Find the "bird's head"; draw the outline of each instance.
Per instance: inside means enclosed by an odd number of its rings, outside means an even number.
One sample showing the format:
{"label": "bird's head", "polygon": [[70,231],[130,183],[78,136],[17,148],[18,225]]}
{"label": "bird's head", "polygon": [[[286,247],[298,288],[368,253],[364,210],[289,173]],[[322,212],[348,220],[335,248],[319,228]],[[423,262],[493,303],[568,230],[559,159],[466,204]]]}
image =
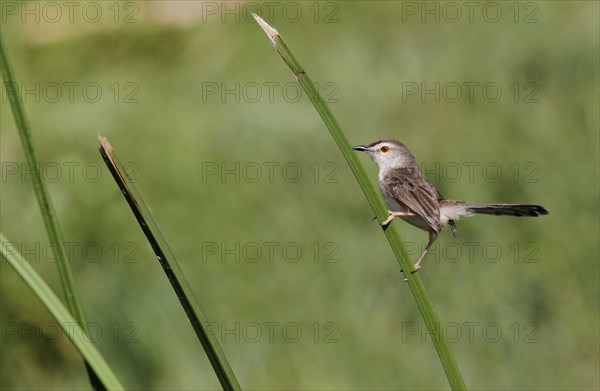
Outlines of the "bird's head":
{"label": "bird's head", "polygon": [[408,166],[408,165],[416,162],[412,154],[404,144],[396,140],[384,138],[385,139],[379,139],[368,145],[358,145],[351,148],[354,150],[367,152],[379,168],[380,171],[386,170],[390,168],[399,168]]}

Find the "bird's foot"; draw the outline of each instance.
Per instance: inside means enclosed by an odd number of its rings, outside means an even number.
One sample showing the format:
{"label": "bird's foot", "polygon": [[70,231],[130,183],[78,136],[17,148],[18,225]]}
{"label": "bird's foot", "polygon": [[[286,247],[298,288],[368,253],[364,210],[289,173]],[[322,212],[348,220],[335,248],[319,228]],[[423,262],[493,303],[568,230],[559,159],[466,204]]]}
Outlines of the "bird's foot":
{"label": "bird's foot", "polygon": [[415,214],[411,212],[392,211],[388,210],[388,218],[383,222],[381,224],[382,227],[387,227],[395,217],[404,216],[411,216]]}
{"label": "bird's foot", "polygon": [[[420,265],[415,265],[414,271],[413,269],[410,273],[413,274],[417,272],[421,267]],[[406,277],[402,280],[405,282],[408,282],[408,279]],[[402,274],[403,273],[403,269],[401,269]]]}

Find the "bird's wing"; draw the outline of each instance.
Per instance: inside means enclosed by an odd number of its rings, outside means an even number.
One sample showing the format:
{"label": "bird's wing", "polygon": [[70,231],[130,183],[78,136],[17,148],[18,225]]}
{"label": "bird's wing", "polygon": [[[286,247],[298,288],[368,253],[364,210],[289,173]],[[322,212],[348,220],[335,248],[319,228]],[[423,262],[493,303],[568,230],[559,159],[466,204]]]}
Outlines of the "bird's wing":
{"label": "bird's wing", "polygon": [[383,177],[383,188],[395,199],[405,205],[422,218],[436,231],[441,230],[440,213],[440,206],[439,201],[441,197],[435,188],[417,167],[407,168],[390,170],[390,172]]}

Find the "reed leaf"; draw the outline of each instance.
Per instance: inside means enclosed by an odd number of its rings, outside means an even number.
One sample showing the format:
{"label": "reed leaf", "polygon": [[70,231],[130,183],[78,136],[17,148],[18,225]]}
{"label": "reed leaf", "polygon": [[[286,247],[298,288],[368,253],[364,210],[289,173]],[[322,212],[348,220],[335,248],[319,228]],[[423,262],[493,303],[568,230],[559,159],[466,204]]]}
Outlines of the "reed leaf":
{"label": "reed leaf", "polygon": [[[309,76],[284,41],[278,31],[265,22],[260,16],[252,14],[269,38],[274,48],[280,55],[308,96],[327,127],[352,171],[372,208],[381,223],[388,217],[387,209],[379,193],[369,180],[363,166],[348,141],[346,136]],[[413,265],[407,254],[403,244],[393,223],[383,230],[392,249],[405,275],[409,286],[433,341],[441,363],[450,385],[453,390],[462,390],[466,389],[463,379],[448,342],[441,329],[439,319],[428,296],[419,274],[407,272],[413,270]]]}

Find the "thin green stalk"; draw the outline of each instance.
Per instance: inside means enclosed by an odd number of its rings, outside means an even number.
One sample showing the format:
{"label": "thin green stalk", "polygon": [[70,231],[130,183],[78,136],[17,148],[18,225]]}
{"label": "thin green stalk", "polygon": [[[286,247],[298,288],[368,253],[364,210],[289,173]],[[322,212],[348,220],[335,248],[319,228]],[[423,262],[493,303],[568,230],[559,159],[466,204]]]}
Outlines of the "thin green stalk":
{"label": "thin green stalk", "polygon": [[124,389],[92,342],[87,336],[85,332],[72,316],[67,309],[44,281],[6,238],[0,232],[0,251],[3,257],[17,273],[42,302],[52,315],[68,337],[107,388],[113,390],[120,390]]}
{"label": "thin green stalk", "polygon": [[[25,154],[29,170],[32,174],[34,189],[38,203],[49,238],[54,255],[67,305],[72,315],[85,330],[87,324],[81,303],[76,290],[71,270],[67,258],[63,239],[54,208],[45,183],[42,179],[37,158],[35,154],[30,128],[25,112],[20,100],[20,91],[7,55],[5,51],[5,45],[0,34],[0,66],[5,89],[19,133]],[[91,384],[95,389],[102,390],[103,386],[97,380],[94,374],[85,362]]]}
{"label": "thin green stalk", "polygon": [[241,388],[215,336],[206,329],[207,320],[193,291],[182,271],[175,256],[163,235],[157,223],[131,179],[106,138],[100,137],[101,146],[99,150],[112,175],[128,203],[142,230],[146,236],[178,298],[195,332],[203,347],[219,381],[224,390],[240,390]]}
{"label": "thin green stalk", "polygon": [[34,150],[30,128],[21,102],[18,85],[5,51],[5,46],[0,35],[0,60],[5,89],[7,94],[23,146],[29,170],[32,174],[34,189],[48,235],[52,245],[62,285],[69,309],[81,326],[86,324],[82,308],[77,295],[70,267],[67,261],[64,243],[54,208],[45,183],[42,179],[37,158]]}
{"label": "thin green stalk", "polygon": [[[367,199],[380,222],[384,221],[388,216],[387,209],[377,190],[371,183],[363,167],[338,123],[310,78],[281,37],[278,32],[257,15],[252,14],[263,29],[271,41],[275,49],[283,59],[307,94],[326,125],[350,167]],[[440,322],[418,273],[406,273],[414,269],[393,222],[384,231],[390,245],[405,275],[425,323],[431,335],[441,363],[450,385],[453,390],[466,390],[465,384],[448,342],[439,326]]]}

